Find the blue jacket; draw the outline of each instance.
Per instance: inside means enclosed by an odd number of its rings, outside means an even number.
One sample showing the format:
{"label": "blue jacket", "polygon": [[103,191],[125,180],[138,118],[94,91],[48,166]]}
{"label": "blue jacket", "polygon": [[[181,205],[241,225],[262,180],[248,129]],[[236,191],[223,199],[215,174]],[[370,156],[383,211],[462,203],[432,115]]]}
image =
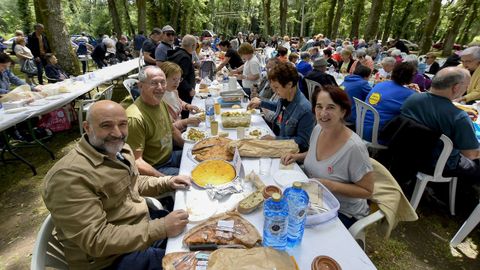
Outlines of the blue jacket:
{"label": "blue jacket", "polygon": [[18,86],[26,84],[25,82],[16,76],[8,69],[1,73],[0,74],[0,94],[5,94],[9,92],[10,90],[10,84],[14,84],[14,85]]}
{"label": "blue jacket", "polygon": [[293,139],[298,145],[300,149],[300,152],[308,151],[310,135],[315,125],[315,120],[311,105],[310,103],[301,92],[298,88],[294,98],[287,107],[282,107],[282,99],[275,101],[270,101],[266,100],[262,101],[260,106],[275,112],[274,119],[278,119],[278,116],[283,113],[280,125],[280,132],[276,139],[284,140],[287,139]]}
{"label": "blue jacket", "polygon": [[296,66],[298,72],[305,76],[313,69],[311,64],[307,62],[302,60]]}
{"label": "blue jacket", "polygon": [[372,89],[367,80],[363,79],[360,75],[349,75],[345,77],[343,84],[341,85],[345,87],[345,90],[349,97],[351,103],[351,107],[352,111],[350,116],[346,120],[351,123],[355,123],[356,119],[356,108],[355,103],[353,97],[355,97],[365,102],[365,99],[369,93],[371,89]]}

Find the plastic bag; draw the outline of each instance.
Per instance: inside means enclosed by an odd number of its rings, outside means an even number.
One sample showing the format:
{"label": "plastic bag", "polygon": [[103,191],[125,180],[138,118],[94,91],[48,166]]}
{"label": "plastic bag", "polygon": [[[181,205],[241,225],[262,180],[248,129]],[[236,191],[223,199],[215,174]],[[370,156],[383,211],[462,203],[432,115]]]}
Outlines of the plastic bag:
{"label": "plastic bag", "polygon": [[37,67],[35,61],[32,59],[26,59],[23,63],[21,67],[21,72],[25,73],[29,75],[36,75],[37,73]]}

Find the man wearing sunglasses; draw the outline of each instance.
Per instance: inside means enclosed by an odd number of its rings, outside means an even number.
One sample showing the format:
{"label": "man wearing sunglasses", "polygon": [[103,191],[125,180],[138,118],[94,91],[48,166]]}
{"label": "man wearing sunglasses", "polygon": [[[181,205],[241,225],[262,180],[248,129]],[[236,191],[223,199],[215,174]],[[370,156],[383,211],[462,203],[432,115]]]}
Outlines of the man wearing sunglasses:
{"label": "man wearing sunglasses", "polygon": [[173,46],[175,39],[175,30],[169,25],[167,25],[162,28],[162,33],[163,33],[161,42],[157,47],[155,51],[155,58],[157,65],[159,65],[167,59],[167,52],[174,49]]}

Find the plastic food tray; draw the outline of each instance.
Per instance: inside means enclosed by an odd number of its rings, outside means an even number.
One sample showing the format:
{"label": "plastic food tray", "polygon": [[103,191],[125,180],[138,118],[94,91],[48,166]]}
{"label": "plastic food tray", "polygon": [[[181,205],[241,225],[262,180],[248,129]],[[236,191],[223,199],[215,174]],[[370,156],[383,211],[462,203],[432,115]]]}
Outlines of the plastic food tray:
{"label": "plastic food tray", "polygon": [[307,215],[305,226],[310,227],[318,225],[328,221],[336,217],[337,217],[340,205],[338,201],[334,195],[326,188],[322,184],[317,181],[313,180],[309,180],[309,182],[314,182],[320,186],[323,190],[322,195],[323,193],[323,207],[329,211],[313,215]]}

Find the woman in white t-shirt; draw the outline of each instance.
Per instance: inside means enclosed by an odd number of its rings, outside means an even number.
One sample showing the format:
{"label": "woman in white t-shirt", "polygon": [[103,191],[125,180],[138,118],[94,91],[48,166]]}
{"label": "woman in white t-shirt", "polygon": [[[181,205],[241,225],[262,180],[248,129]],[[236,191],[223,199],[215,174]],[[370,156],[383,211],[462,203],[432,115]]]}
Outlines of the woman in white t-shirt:
{"label": "woman in white t-shirt", "polygon": [[240,45],[238,52],[244,62],[243,66],[237,69],[236,73],[242,73],[241,75],[237,75],[237,79],[242,81],[242,86],[245,92],[249,95],[254,84],[259,84],[260,80],[261,71],[261,67],[259,62],[257,58],[254,54],[255,50],[251,44],[245,42]]}
{"label": "woman in white t-shirt", "polygon": [[314,92],[312,98],[317,124],[310,137],[310,147],[307,152],[296,154],[287,154],[280,159],[283,164],[288,164],[298,161],[304,161],[305,171],[310,178],[314,178],[330,190],[340,202],[339,217],[343,224],[348,228],[357,220],[369,215],[369,207],[366,200],[372,195],[373,187],[372,167],[366,147],[359,136],[346,127],[345,120],[351,111],[351,106],[347,94],[337,86],[325,86],[321,88],[317,87]]}
{"label": "woman in white t-shirt", "polygon": [[[26,42],[24,37],[17,37],[15,41],[16,43],[14,50],[15,54],[19,60],[20,67],[22,67],[24,62],[28,59],[33,59],[34,57],[30,49],[26,46]],[[33,83],[33,77],[36,75],[32,75],[26,74],[26,81],[29,85]]]}

